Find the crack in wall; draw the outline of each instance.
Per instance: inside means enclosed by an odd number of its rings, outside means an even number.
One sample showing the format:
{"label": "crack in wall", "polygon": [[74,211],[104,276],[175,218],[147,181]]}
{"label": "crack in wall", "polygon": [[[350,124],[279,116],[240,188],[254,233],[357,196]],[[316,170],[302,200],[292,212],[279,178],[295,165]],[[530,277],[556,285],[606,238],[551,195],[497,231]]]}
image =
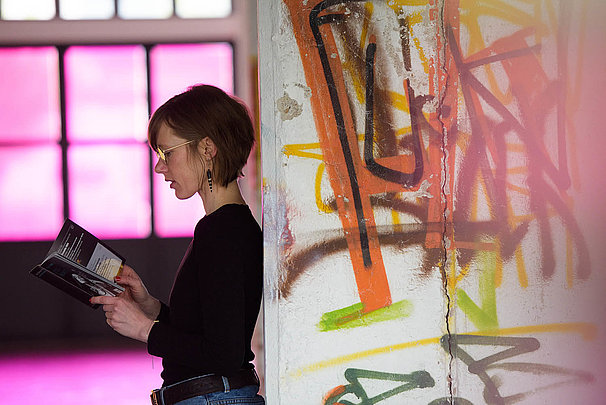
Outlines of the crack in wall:
{"label": "crack in wall", "polygon": [[438,12],[439,10],[438,23],[439,35],[441,38],[441,48],[437,49],[442,55],[440,65],[440,71],[438,75],[442,74],[446,78],[445,85],[439,87],[441,92],[439,99],[437,108],[438,112],[437,116],[442,128],[441,139],[441,149],[442,153],[441,162],[440,198],[443,205],[442,251],[442,259],[440,265],[440,270],[443,284],[443,288],[447,306],[445,318],[446,330],[448,337],[448,348],[449,358],[447,379],[449,395],[449,403],[453,404],[454,399],[453,384],[453,378],[452,378],[454,358],[452,351],[452,334],[450,328],[451,306],[447,273],[448,263],[448,247],[450,243],[448,236],[447,223],[448,225],[448,193],[453,192],[448,187],[448,180],[449,174],[447,141],[448,129],[443,120],[443,106],[447,93],[449,82],[449,77],[446,65],[447,63],[446,53],[447,49],[447,41],[445,33],[445,20],[444,16],[445,8],[445,0],[438,1]]}

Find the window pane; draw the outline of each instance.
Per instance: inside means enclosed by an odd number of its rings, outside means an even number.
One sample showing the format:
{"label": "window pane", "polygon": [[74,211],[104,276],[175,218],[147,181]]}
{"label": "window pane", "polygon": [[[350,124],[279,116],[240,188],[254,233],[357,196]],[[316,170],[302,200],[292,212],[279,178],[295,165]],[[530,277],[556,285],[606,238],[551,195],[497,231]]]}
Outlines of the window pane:
{"label": "window pane", "polygon": [[67,129],[67,136],[70,141],[79,140],[118,139],[145,140],[147,120],[146,63],[145,49],[141,46],[89,46],[85,47],[70,47],[65,54]]}
{"label": "window pane", "polygon": [[147,144],[135,145],[95,145],[71,146],[68,151],[70,208],[70,218],[100,238],[115,238],[146,237],[150,234],[149,169],[149,154]]}
{"label": "window pane", "polygon": [[231,0],[176,0],[175,5],[176,9],[175,11],[176,15],[182,18],[223,18],[229,16],[231,13],[232,7]]}
{"label": "window pane", "polygon": [[[154,110],[172,96],[186,90],[189,86],[199,83],[211,84],[221,88],[229,93],[233,93],[233,52],[230,44],[222,43],[205,44],[159,45],[153,48],[150,55],[151,71],[151,89],[152,103]],[[173,190],[169,189],[161,176],[154,174],[154,193],[156,234],[163,237],[191,236],[196,223],[204,214],[201,200],[195,196],[185,201],[181,201],[176,198]]]}
{"label": "window pane", "polygon": [[178,200],[173,189],[170,189],[168,183],[165,182],[163,176],[154,173],[155,230],[158,237],[188,237],[193,236],[194,229],[197,222],[204,214],[203,204],[201,199],[197,194],[186,200]]}
{"label": "window pane", "polygon": [[2,18],[6,20],[51,20],[55,15],[55,0],[3,0],[0,2]]}
{"label": "window pane", "polygon": [[61,18],[70,20],[87,19],[109,19],[113,17],[115,13],[114,0],[60,0],[60,5],[59,9]]}
{"label": "window pane", "polygon": [[54,47],[0,48],[0,114],[0,141],[19,141],[42,140],[56,141],[60,139],[60,122],[58,80],[58,53]]}
{"label": "window pane", "polygon": [[151,74],[151,86],[152,106],[154,110],[171,97],[187,89],[191,85],[201,83],[214,85],[229,93],[233,93],[233,50],[231,45],[227,43],[210,43],[204,44],[160,45],[154,47],[150,52]]}
{"label": "window pane", "polygon": [[172,0],[120,0],[118,3],[118,16],[125,19],[162,19],[171,17],[173,13],[173,7]]}
{"label": "window pane", "polygon": [[61,159],[60,149],[57,145],[36,147],[8,147],[0,148],[0,221],[0,240],[50,240],[55,238],[63,222]]}

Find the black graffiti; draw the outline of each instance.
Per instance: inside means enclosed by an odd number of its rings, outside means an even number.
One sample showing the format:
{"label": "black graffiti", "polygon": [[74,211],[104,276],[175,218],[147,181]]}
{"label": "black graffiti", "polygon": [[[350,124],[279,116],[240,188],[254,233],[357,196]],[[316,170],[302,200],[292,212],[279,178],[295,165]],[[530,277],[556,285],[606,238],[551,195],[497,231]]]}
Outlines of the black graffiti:
{"label": "black graffiti", "polygon": [[[503,397],[498,388],[498,381],[486,372],[492,369],[502,369],[508,371],[514,370],[531,374],[557,375],[570,377],[568,382],[591,382],[594,378],[591,373],[538,363],[522,362],[500,362],[520,355],[536,351],[540,348],[540,343],[535,337],[480,336],[474,335],[456,334],[454,335],[446,335],[441,338],[441,346],[446,351],[450,349],[454,358],[461,360],[467,367],[469,372],[478,376],[484,386],[483,395],[487,405],[504,405],[523,398],[541,388],[535,388],[532,392],[518,393]],[[505,349],[475,360],[464,347],[469,346],[481,346],[500,347]],[[542,389],[561,386],[562,382],[558,382]]]}
{"label": "black graffiti", "polygon": [[[342,153],[345,161],[353,200],[360,239],[360,247],[364,265],[369,268],[372,264],[368,236],[368,231],[365,220],[367,213],[364,212],[356,167],[352,153],[359,153],[357,147],[353,148],[348,139],[344,120],[343,111],[323,38],[320,29],[320,25],[340,22],[344,19],[342,14],[330,14],[318,15],[323,11],[330,7],[341,4],[362,2],[362,0],[327,0],[318,3],[311,11],[309,17],[310,27],[315,40],[318,53],[322,66],[324,77],[329,94]],[[411,188],[418,184],[423,174],[424,167],[421,140],[421,121],[425,120],[422,114],[422,108],[424,103],[431,100],[432,96],[415,97],[414,92],[408,81],[406,82],[408,98],[411,113],[412,137],[412,147],[415,159],[415,167],[413,173],[404,173],[384,166],[376,162],[373,151],[373,136],[375,127],[374,116],[374,58],[377,44],[372,43],[367,47],[366,68],[366,98],[364,158],[368,170],[375,176],[397,184],[401,184],[404,188]],[[406,69],[410,70],[410,54],[408,36],[408,24],[399,21],[401,27],[402,45],[407,48],[402,50]]]}
{"label": "black graffiti", "polygon": [[[336,404],[343,405],[372,405],[398,394],[417,388],[426,388],[435,386],[435,382],[429,373],[425,371],[416,371],[409,374],[400,374],[350,368],[345,371],[344,375],[349,384],[340,388],[325,401],[325,405],[332,405]],[[372,397],[369,397],[365,390],[360,383],[360,379],[379,380],[385,381],[402,382],[403,384]],[[347,400],[340,399],[348,394],[354,394],[361,402],[354,403]]]}
{"label": "black graffiti", "polygon": [[413,152],[415,159],[415,168],[413,173],[406,173],[386,167],[376,162],[374,155],[374,89],[374,62],[376,50],[376,43],[371,43],[367,46],[366,57],[366,96],[365,119],[364,158],[367,169],[377,177],[395,183],[400,184],[406,188],[411,188],[418,184],[423,174],[424,167],[422,153],[422,148],[420,138],[420,131],[418,122],[420,114],[422,118],[422,105],[431,99],[426,97],[417,99],[414,95],[414,91],[410,85],[409,80],[406,79],[407,91],[411,114]]}
{"label": "black graffiti", "polygon": [[369,245],[368,235],[358,182],[355,166],[350,146],[345,127],[343,114],[333,75],[330,66],[323,38],[320,29],[320,23],[333,21],[333,19],[319,18],[318,14],[326,8],[341,2],[339,1],[324,1],[316,5],[310,13],[309,18],[311,30],[315,39],[332,105],[334,117],[341,146],[347,169],[356,215],[360,238],[360,244],[364,265],[369,268],[372,264]]}
{"label": "black graffiti", "polygon": [[[531,337],[502,337],[486,336],[464,335],[446,335],[441,338],[441,346],[446,352],[450,351],[454,357],[460,359],[463,363],[467,365],[469,372],[478,376],[484,385],[484,398],[487,404],[504,405],[505,400],[501,395],[493,379],[487,374],[486,369],[493,363],[537,350],[540,346],[539,341]],[[477,360],[472,357],[469,353],[461,347],[465,345],[506,346],[506,349]]]}
{"label": "black graffiti", "polygon": [[[457,208],[454,213],[454,223],[464,223],[470,215],[470,200],[477,172],[482,176],[487,192],[487,198],[490,203],[491,213],[494,218],[510,218],[507,209],[506,182],[507,158],[506,154],[505,133],[514,130],[529,152],[527,184],[530,195],[530,209],[534,213],[539,227],[540,253],[541,257],[540,264],[543,276],[548,279],[553,275],[555,268],[554,244],[551,233],[548,204],[555,209],[571,236],[579,253],[578,258],[577,272],[580,278],[587,278],[590,272],[589,252],[580,228],[573,215],[558,192],[567,189],[570,185],[565,156],[566,155],[564,133],[558,133],[558,146],[562,164],[560,168],[556,167],[539,143],[542,138],[533,133],[526,123],[530,121],[540,122],[545,117],[546,111],[521,111],[521,121],[483,84],[474,76],[471,69],[482,65],[531,55],[538,50],[539,46],[522,48],[468,63],[464,61],[456,38],[451,27],[447,27],[448,43],[460,80],[462,92],[472,130],[472,134],[465,156],[463,157],[456,187]],[[528,221],[524,222],[511,232],[508,228],[508,221],[501,220],[498,235],[502,244],[501,252],[505,259],[510,258],[528,227]],[[501,122],[493,122],[476,110],[473,100],[473,92],[482,98],[501,118]],[[490,135],[494,141],[497,151],[496,168],[494,175],[490,167],[486,153],[486,139]],[[543,92],[556,94],[561,83],[552,82]],[[461,256],[462,265],[470,262],[473,252]],[[483,119],[490,134],[479,123]],[[544,175],[548,177],[553,187],[545,180]],[[552,104],[557,104],[554,96]]]}
{"label": "black graffiti", "polygon": [[[469,373],[477,376],[484,386],[483,393],[484,400],[487,405],[504,405],[520,400],[542,389],[560,387],[565,383],[594,382],[594,376],[590,373],[546,364],[526,362],[502,362],[521,355],[537,351],[540,347],[540,342],[533,337],[482,336],[477,335],[454,334],[441,336],[440,345],[443,350],[465,364]],[[373,405],[395,395],[418,388],[430,388],[435,386],[435,382],[429,373],[424,370],[419,370],[406,374],[399,374],[351,368],[345,370],[344,377],[350,384],[337,387],[330,392],[325,399],[324,405]],[[533,375],[537,374],[568,377],[568,381],[562,381],[542,387],[535,387],[531,392],[520,392],[504,397],[499,390],[499,383],[495,377],[488,374],[488,370],[495,369],[523,372]],[[370,398],[360,379],[403,382],[403,384]],[[433,400],[427,405],[473,405],[471,401],[461,397],[451,396]],[[484,346],[497,348],[499,350],[480,358],[474,358],[466,348],[472,346]],[[354,403],[342,398],[348,394],[354,394],[360,402]]]}

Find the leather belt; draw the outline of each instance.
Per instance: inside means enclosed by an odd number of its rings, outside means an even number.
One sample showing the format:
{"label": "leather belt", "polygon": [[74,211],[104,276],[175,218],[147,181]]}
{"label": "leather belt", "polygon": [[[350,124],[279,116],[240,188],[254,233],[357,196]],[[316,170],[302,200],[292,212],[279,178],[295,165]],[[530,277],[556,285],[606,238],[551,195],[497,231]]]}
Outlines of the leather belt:
{"label": "leather belt", "polygon": [[251,385],[259,385],[259,379],[254,369],[241,370],[228,378],[213,374],[194,378],[152,391],[151,398],[152,405],[171,405],[186,399],[218,391],[227,391]]}

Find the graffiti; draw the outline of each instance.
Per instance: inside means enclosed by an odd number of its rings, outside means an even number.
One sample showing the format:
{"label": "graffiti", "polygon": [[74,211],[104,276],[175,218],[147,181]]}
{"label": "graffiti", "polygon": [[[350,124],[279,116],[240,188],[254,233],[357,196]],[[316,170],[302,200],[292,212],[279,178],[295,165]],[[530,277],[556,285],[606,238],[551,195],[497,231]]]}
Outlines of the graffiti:
{"label": "graffiti", "polygon": [[[324,73],[324,85],[312,87],[312,109],[319,111],[330,108],[332,125],[318,124],[318,133],[325,166],[335,197],[327,206],[336,206],[344,231],[344,243],[337,238],[334,242],[321,241],[318,246],[307,251],[290,254],[280,291],[283,297],[287,297],[291,285],[305,269],[301,262],[314,263],[314,251],[321,249],[325,254],[327,245],[349,250],[362,306],[361,315],[389,306],[392,302],[379,241],[380,237],[373,213],[373,196],[380,193],[382,201],[399,199],[394,195],[404,189],[416,192],[424,179],[432,173],[436,177],[440,170],[438,158],[427,170],[423,156],[426,152],[421,145],[421,130],[424,126],[421,108],[431,97],[417,97],[409,83],[405,88],[407,104],[412,106],[412,135],[402,142],[396,141],[393,129],[385,129],[385,119],[389,112],[381,109],[386,105],[386,92],[376,90],[374,83],[374,65],[376,45],[372,40],[366,48],[365,67],[365,83],[366,102],[364,148],[364,164],[358,149],[358,137],[355,132],[340,60],[328,56],[338,54],[337,45],[331,31],[322,27],[344,21],[344,13],[328,13],[321,15],[327,8],[344,3],[333,1],[321,2],[309,9],[309,19],[304,19],[298,9],[300,5],[293,1],[286,1],[287,6],[291,9],[291,17],[297,20],[295,34],[302,53],[309,55],[303,62],[305,71],[311,76],[319,66]],[[440,138],[438,132],[432,132],[435,141],[432,150],[434,157],[440,153],[437,149]],[[402,144],[410,153],[393,154],[394,150],[402,149]],[[312,40],[315,45],[312,53],[305,48]],[[386,230],[385,237],[394,236],[393,230]],[[381,156],[375,156],[376,147],[383,151]],[[392,156],[384,156],[385,151],[391,151]],[[330,100],[330,106],[324,106],[325,100]],[[374,118],[377,110],[380,120]],[[401,24],[401,29],[405,30],[406,24]],[[375,103],[376,95],[381,102]],[[407,206],[406,202],[402,201],[402,207]],[[438,227],[435,234],[441,233]]]}
{"label": "graffiti", "polygon": [[[454,357],[459,359],[466,365],[469,372],[478,376],[484,385],[484,400],[489,404],[502,405],[523,399],[528,393],[520,393],[504,397],[499,393],[497,381],[487,373],[487,369],[494,369],[515,370],[534,374],[541,373],[552,375],[564,375],[570,377],[573,381],[586,382],[593,382],[593,374],[545,364],[520,362],[510,363],[497,363],[523,354],[533,352],[539,349],[541,343],[534,337],[506,337],[463,335],[442,336],[441,343],[443,350],[450,350]],[[508,347],[503,350],[489,355],[480,359],[475,359],[462,347],[475,345],[497,347]]]}
{"label": "graffiti", "polygon": [[[289,253],[283,265],[284,276],[280,287],[281,296],[287,298],[292,285],[319,256],[349,250],[362,306],[361,316],[393,304],[380,246],[422,246],[426,252],[421,267],[425,274],[441,268],[449,296],[462,298],[456,304],[475,320],[476,327],[498,327],[494,302],[486,313],[457,285],[468,271],[445,271],[450,260],[452,268],[466,269],[473,261],[492,252],[494,267],[493,281],[485,281],[483,287],[499,288],[504,261],[516,260],[520,285],[524,288],[528,285],[522,246],[531,226],[537,224],[541,259],[539,269],[545,279],[552,278],[555,266],[552,224],[554,216],[562,221],[568,236],[567,255],[577,254],[576,274],[586,280],[591,270],[586,243],[570,208],[566,190],[570,185],[566,152],[565,112],[558,111],[556,164],[547,153],[543,135],[551,109],[562,109],[562,103],[556,101],[566,83],[559,77],[550,81],[540,62],[541,44],[527,45],[528,36],[541,37],[533,26],[538,22],[497,2],[483,12],[497,15],[500,6],[529,24],[489,45],[475,39],[470,40],[469,54],[464,57],[458,37],[460,20],[474,35],[481,36],[465,8],[458,9],[451,3],[442,11],[448,23],[442,32],[436,26],[436,55],[429,58],[429,87],[419,96],[408,77],[403,80],[403,95],[381,87],[374,79],[379,51],[371,23],[375,3],[356,1],[321,1],[303,8],[299,2],[285,0],[293,20],[293,31],[303,57],[303,65],[312,93],[312,107],[323,120],[317,124],[321,153],[312,155],[290,149],[290,154],[320,160],[335,194],[326,201],[316,198],[325,212],[336,212],[341,220],[343,233]],[[421,15],[418,11],[404,13],[402,7],[411,3],[394,2],[392,6],[400,36],[402,71],[412,73],[412,55],[419,55],[417,60],[427,60],[427,54],[413,30]],[[364,108],[363,135],[356,135],[354,99],[359,99]],[[373,212],[380,207],[391,209],[395,223],[377,225]],[[502,83],[496,83],[494,72],[497,63],[506,74],[508,87],[506,95],[502,93]],[[361,34],[356,38],[356,22],[350,9],[363,15]],[[422,184],[427,185],[425,198],[406,199],[406,194],[418,192]],[[402,119],[392,108],[408,113],[408,125],[394,131]],[[479,220],[480,195],[481,191],[489,218]],[[483,84],[476,76],[476,69],[486,69],[488,85]],[[469,131],[461,129],[457,117],[463,114],[469,122]],[[398,223],[398,215],[405,215],[417,221],[411,225]],[[525,175],[525,186],[515,186],[514,179]],[[509,167],[511,161],[526,162],[526,167]],[[317,67],[323,72],[323,80],[318,82]],[[322,112],[332,111],[327,123]],[[357,146],[362,138],[363,159]],[[563,8],[561,19],[565,27],[566,12]],[[425,112],[429,105],[435,106],[435,112]]]}
{"label": "graffiti", "polygon": [[[525,47],[524,37],[531,34],[531,30],[522,30],[509,37],[497,40],[492,47],[487,49],[492,56],[487,58],[467,57],[473,62],[464,62],[452,30],[448,29],[450,48],[460,79],[464,99],[472,129],[466,153],[458,175],[457,194],[457,208],[454,215],[454,222],[464,224],[470,215],[470,192],[473,187],[469,179],[475,179],[474,173],[479,173],[487,190],[488,204],[495,218],[508,218],[506,189],[507,149],[505,134],[513,130],[531,158],[528,162],[528,189],[531,208],[539,224],[541,245],[541,269],[544,277],[552,277],[555,266],[553,252],[554,248],[549,223],[548,204],[556,210],[576,244],[579,253],[578,275],[582,278],[586,278],[590,269],[587,248],[577,224],[565,202],[559,194],[569,186],[569,178],[566,172],[562,173],[565,168],[565,159],[560,170],[547,156],[544,145],[538,144],[541,137],[538,128],[544,125],[543,120],[557,98],[557,83],[544,82],[544,86],[533,86],[513,85],[525,78],[539,78],[544,77],[532,48]],[[471,68],[501,61],[512,84],[512,91],[524,122],[519,121],[471,72]],[[505,226],[506,222],[496,222],[494,230],[501,242],[501,252],[505,259],[510,258],[527,229],[527,220],[510,232]],[[501,116],[502,121],[496,123],[483,113],[479,97]],[[488,146],[491,150],[492,156],[497,163],[493,174],[485,151]],[[544,173],[560,190],[553,190],[544,178]],[[557,145],[566,145],[561,139]],[[566,155],[564,150],[557,155]],[[487,142],[495,143],[491,148]],[[462,264],[469,260],[464,258]]]}
{"label": "graffiti", "polygon": [[[406,0],[374,1],[352,0],[282,0],[280,32],[274,34],[290,46],[280,56],[297,74],[280,76],[282,87],[299,86],[308,90],[303,96],[287,95],[298,108],[291,120],[280,119],[280,165],[276,165],[276,192],[285,203],[279,210],[276,276],[278,317],[286,317],[288,325],[278,340],[284,353],[290,353],[289,338],[302,347],[281,369],[299,395],[305,384],[322,388],[324,405],[367,405],[379,403],[480,404],[501,405],[555,397],[560,385],[593,383],[595,373],[582,370],[580,356],[571,363],[558,343],[567,333],[580,333],[587,341],[595,338],[597,330],[588,311],[591,302],[576,299],[599,274],[592,266],[585,225],[588,219],[575,205],[587,192],[578,188],[579,164],[576,156],[574,111],[579,106],[582,46],[572,46],[583,27],[579,20],[587,3],[558,0]],[[292,325],[306,331],[304,342],[292,336]],[[402,350],[420,348],[412,364]],[[278,90],[271,101],[283,101],[287,93]],[[544,339],[537,334],[554,332]]]}
{"label": "graffiti", "polygon": [[406,87],[409,104],[411,108],[412,136],[413,140],[414,170],[411,174],[389,168],[378,163],[374,157],[374,115],[373,111],[374,107],[374,58],[376,50],[376,43],[372,42],[367,46],[366,63],[366,109],[365,114],[366,122],[364,142],[364,160],[366,164],[366,168],[375,176],[394,183],[400,184],[405,188],[410,188],[418,184],[423,172],[423,163],[418,122],[420,113],[422,107],[429,98],[424,98],[418,99],[414,97],[414,91],[411,87],[407,78],[406,83]]}
{"label": "graffiti", "polygon": [[[345,371],[344,375],[349,384],[345,386],[339,386],[332,390],[325,398],[324,405],[354,405],[352,402],[340,399],[347,394],[353,394],[361,401],[355,405],[373,405],[383,400],[407,391],[417,388],[423,388],[432,387],[436,384],[427,371],[416,371],[409,374],[401,374],[381,372],[350,368]],[[400,382],[403,384],[370,398],[360,383],[360,379],[378,380]]]}
{"label": "graffiti", "polygon": [[[574,382],[592,382],[594,378],[591,373],[544,364],[525,362],[502,362],[518,356],[536,351],[541,347],[537,338],[528,337],[486,336],[476,335],[444,335],[439,339],[442,349],[465,364],[469,373],[478,376],[484,387],[483,399],[487,405],[501,405],[519,401],[534,393],[547,387],[537,388],[530,392],[521,392],[504,397],[499,391],[499,382],[495,377],[488,374],[487,370],[499,369],[534,374],[556,375],[568,377],[568,381],[560,381],[553,386]],[[423,369],[407,374],[398,374],[348,368],[343,375],[350,384],[335,387],[324,397],[324,405],[353,405],[355,403],[341,399],[348,394],[355,395],[359,401],[354,405],[372,405],[394,396],[416,388],[434,388],[435,382],[429,373]],[[360,379],[404,382],[405,383],[375,396],[369,397],[365,389],[360,383]],[[479,359],[474,358],[463,348],[471,346],[486,346],[505,349],[497,351]],[[473,404],[468,399],[452,396],[433,400],[428,405],[456,404],[465,405]]]}
{"label": "graffiti", "polygon": [[[314,373],[332,367],[367,358],[423,346],[438,344],[439,346],[441,337],[434,337],[411,341],[380,347],[373,348],[356,353],[352,353],[334,358],[330,358],[301,368],[291,373],[291,377],[297,378],[307,373]],[[513,336],[522,334],[555,333],[565,334],[572,333],[580,335],[584,340],[589,341],[595,340],[597,335],[597,330],[596,325],[589,323],[577,322],[575,323],[562,323],[522,326],[489,330],[485,334],[475,333],[472,335],[489,336]]]}

